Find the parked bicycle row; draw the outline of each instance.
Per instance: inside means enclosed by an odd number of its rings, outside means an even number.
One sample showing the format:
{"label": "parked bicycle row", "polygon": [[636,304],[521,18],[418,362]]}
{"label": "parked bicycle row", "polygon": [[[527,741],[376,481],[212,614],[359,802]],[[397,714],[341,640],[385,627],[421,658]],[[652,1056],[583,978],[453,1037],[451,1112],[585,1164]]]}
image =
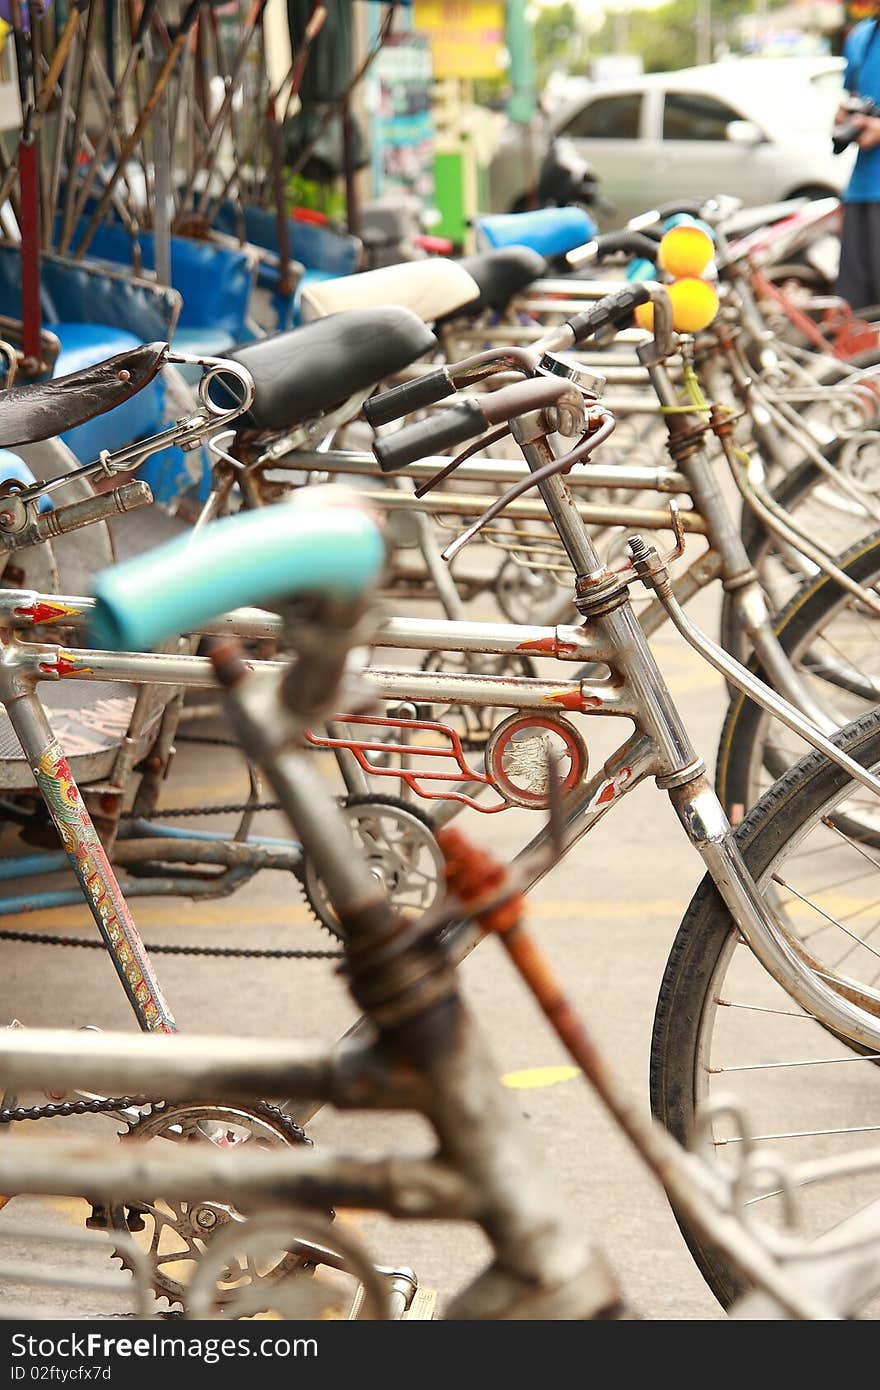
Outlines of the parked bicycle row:
{"label": "parked bicycle row", "polygon": [[[26,455],[6,476],[0,513],[4,817],[26,844],[2,860],[4,915],[76,903],[98,931],[142,1033],[47,1033],[23,1023],[0,1037],[4,1123],[39,1119],[57,1138],[9,1135],[0,1148],[0,1192],[88,1196],[95,1239],[123,1255],[141,1299],[197,1316],[316,1315],[330,1303],[371,1316],[418,1315],[416,1276],[376,1267],[333,1211],[371,1207],[399,1216],[476,1220],[490,1237],[494,1262],[446,1311],[457,1318],[618,1316],[627,1306],[607,1258],[572,1223],[496,1083],[453,969],[485,935],[497,934],[571,1056],[665,1188],[709,1287],[738,1316],[832,1317],[871,1314],[879,1276],[870,1095],[878,1050],[875,812],[880,757],[873,632],[880,558],[872,467],[878,398],[871,330],[774,272],[835,213],[827,203],[765,210],[749,232],[729,199],[650,212],[618,236],[598,237],[566,208],[503,220],[509,245],[464,262],[429,259],[322,282],[303,294],[311,322],[212,357],[154,342],[0,398],[0,444]],[[649,1083],[654,1125],[622,1089],[528,930],[528,893],[564,855],[589,857],[586,834],[647,780],[667,794],[707,876],[684,915],[659,986]],[[277,876],[279,894],[301,893],[336,941],[361,1022],[339,1045],[175,1037],[174,1006],[136,926],[135,898],[227,898],[259,872]],[[194,829],[174,810],[176,742],[220,697],[251,782],[233,833]],[[421,1159],[348,1160],[310,1149],[307,1123],[325,1101],[341,1108],[413,1110],[428,1117],[438,1141]],[[650,640],[667,620],[731,689],[718,755],[694,746]],[[61,461],[58,436],[103,422],[178,368],[199,382],[171,381],[181,418],[83,461],[27,474],[27,457]],[[152,505],[150,462],[168,448],[204,448],[211,472],[200,504],[188,486],[164,516],[176,539],[155,550],[119,514]],[[490,851],[492,819],[515,808],[533,812],[534,831],[510,863]],[[147,1146],[63,1138],[69,1113],[103,1114]],[[598,718],[623,720],[616,751],[591,768],[592,727]],[[694,598],[719,590],[720,631],[708,636],[692,618]],[[290,821],[287,841],[258,829],[269,804]],[[769,1012],[789,1026],[767,1055],[764,1022]],[[326,964],[297,965],[312,992]],[[113,542],[130,556],[106,569]],[[15,885],[46,876],[45,892]],[[102,1024],[97,990],[88,1022]]]}

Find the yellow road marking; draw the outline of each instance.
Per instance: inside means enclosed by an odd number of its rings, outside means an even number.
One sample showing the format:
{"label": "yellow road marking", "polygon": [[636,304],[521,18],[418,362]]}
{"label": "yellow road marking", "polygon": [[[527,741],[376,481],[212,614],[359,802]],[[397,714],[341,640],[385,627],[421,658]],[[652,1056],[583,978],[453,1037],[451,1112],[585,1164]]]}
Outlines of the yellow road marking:
{"label": "yellow road marking", "polygon": [[[131,903],[138,925],[145,930],[177,927],[182,925],[202,927],[261,926],[273,927],[317,925],[305,904],[293,902],[276,906],[240,903],[226,899],[221,902],[179,906],[133,899]],[[682,917],[690,899],[690,893],[677,898],[644,900],[573,898],[550,900],[533,899],[528,905],[532,922],[584,919],[590,923],[638,918],[653,919]],[[61,926],[82,927],[90,924],[84,904],[43,910],[20,916],[33,918],[36,926]],[[814,900],[829,914],[839,916],[870,905],[873,899],[833,893],[826,897],[819,891]],[[794,902],[786,905],[786,914],[796,920],[815,919],[816,912],[805,904]],[[865,927],[871,922],[870,914],[865,913]]]}
{"label": "yellow road marking", "polygon": [[[314,917],[300,901],[277,907],[238,904],[226,899],[215,904],[187,904],[180,906],[143,901],[136,898],[128,900],[137,924],[142,929],[164,928],[185,925],[227,927],[240,924],[244,926],[276,926],[314,924]],[[43,926],[60,926],[83,927],[92,923],[84,903],[48,909],[21,915],[33,919]]]}
{"label": "yellow road marking", "polygon": [[580,1069],[570,1065],[560,1065],[529,1068],[504,1074],[501,1079],[504,1086],[511,1089],[535,1089],[548,1087],[564,1083],[581,1075]]}
{"label": "yellow road marking", "polygon": [[72,1197],[54,1197],[50,1196],[37,1199],[43,1204],[49,1207],[69,1224],[79,1227],[84,1227],[86,1219],[91,1214],[91,1206],[85,1199]]}
{"label": "yellow road marking", "polygon": [[[215,904],[189,904],[180,907],[152,902],[141,905],[135,897],[130,903],[139,927],[145,929],[181,926],[275,926],[316,924],[307,907],[300,903],[277,906],[243,905],[227,899]],[[565,920],[589,915],[589,919],[628,919],[639,915],[650,917],[683,915],[688,899],[684,897],[678,899],[650,900],[596,900],[571,898],[546,901],[535,900],[530,906],[532,920]],[[79,904],[24,914],[37,920],[40,926],[82,926],[89,916]]]}

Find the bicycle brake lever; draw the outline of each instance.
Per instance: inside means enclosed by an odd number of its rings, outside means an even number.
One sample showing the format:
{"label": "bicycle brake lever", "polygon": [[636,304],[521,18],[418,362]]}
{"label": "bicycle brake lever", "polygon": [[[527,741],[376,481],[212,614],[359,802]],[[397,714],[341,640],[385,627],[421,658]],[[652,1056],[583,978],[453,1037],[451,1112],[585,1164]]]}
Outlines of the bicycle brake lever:
{"label": "bicycle brake lever", "polygon": [[667,504],[676,545],[666,557],[662,563],[667,564],[682,557],[685,550],[686,537],[681,516],[681,509],[677,500],[673,498]]}
{"label": "bicycle brake lever", "polygon": [[499,515],[508,504],[549,477],[561,472],[565,472],[590,455],[613,431],[616,425],[616,419],[604,410],[592,418],[600,420],[598,426],[587,431],[573,450],[516,482],[441,552],[441,558],[449,563],[471,542],[482,529]]}
{"label": "bicycle brake lever", "polygon": [[425,481],[414,488],[415,499],[421,499],[449,477],[467,459],[505,438],[510,432],[510,425],[503,425],[490,432],[480,436],[459,453],[444,467]]}

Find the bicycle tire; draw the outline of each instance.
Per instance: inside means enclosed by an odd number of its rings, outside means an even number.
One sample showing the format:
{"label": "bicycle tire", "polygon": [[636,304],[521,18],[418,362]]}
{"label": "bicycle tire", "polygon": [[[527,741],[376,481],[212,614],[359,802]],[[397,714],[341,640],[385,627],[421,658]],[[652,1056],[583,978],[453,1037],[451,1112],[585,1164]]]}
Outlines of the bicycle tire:
{"label": "bicycle tire", "polygon": [[[730,819],[736,824],[754,800],[753,780],[757,754],[755,744],[765,720],[764,712],[742,692],[737,691],[729,705],[718,743],[715,784],[717,793]],[[834,580],[822,573],[802,587],[778,616],[774,626],[777,638],[784,653],[791,659],[811,633],[819,632],[831,613],[846,597]],[[870,587],[880,583],[880,530],[855,545],[837,560],[840,568],[856,581]],[[787,769],[771,751],[761,754],[762,763],[774,778],[782,776]],[[753,659],[748,664],[765,682],[772,684],[763,668]]]}
{"label": "bicycle tire", "polygon": [[[705,1045],[701,1030],[706,1012],[717,996],[716,972],[737,929],[715,885],[707,874],[699,886],[678,929],[662,977],[654,1019],[649,1073],[652,1114],[684,1145],[694,1137],[700,1061]],[[847,774],[823,755],[812,752],[767,791],[736,831],[737,842],[751,873],[759,880],[773,869],[796,829],[821,814],[829,799],[849,785]],[[743,1291],[739,1278],[716,1250],[693,1231],[682,1217],[675,1215],[682,1234],[706,1282],[724,1306]],[[880,761],[880,710],[873,710],[843,730],[837,737],[838,744],[865,765],[874,766]]]}

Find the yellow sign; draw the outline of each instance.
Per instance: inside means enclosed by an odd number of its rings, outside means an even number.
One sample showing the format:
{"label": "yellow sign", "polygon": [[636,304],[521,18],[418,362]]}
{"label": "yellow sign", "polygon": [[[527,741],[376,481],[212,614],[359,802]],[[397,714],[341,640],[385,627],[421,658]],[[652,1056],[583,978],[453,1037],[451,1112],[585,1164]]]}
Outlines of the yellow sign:
{"label": "yellow sign", "polygon": [[414,0],[414,24],[416,29],[427,34],[430,40],[435,79],[452,78],[472,79],[498,76],[505,66],[503,58],[505,5],[501,0]]}

